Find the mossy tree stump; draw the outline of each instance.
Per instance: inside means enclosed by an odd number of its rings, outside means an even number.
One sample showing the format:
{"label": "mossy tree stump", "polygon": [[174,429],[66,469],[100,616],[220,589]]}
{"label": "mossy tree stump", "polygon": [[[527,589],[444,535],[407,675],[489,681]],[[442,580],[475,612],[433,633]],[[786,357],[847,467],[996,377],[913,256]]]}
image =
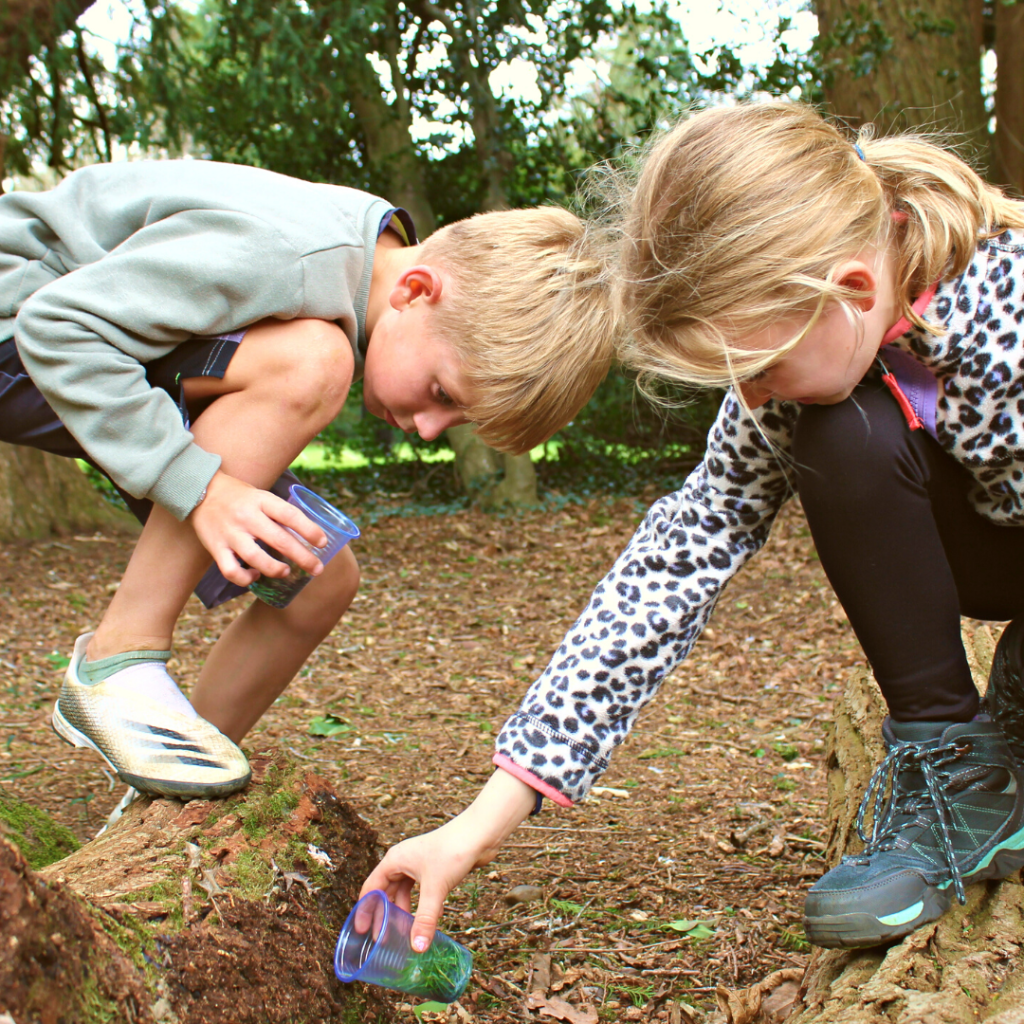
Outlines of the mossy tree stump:
{"label": "mossy tree stump", "polygon": [[[764,983],[740,993],[721,991],[719,1002],[727,1024],[963,1024],[1024,1024],[1024,888],[1018,875],[1005,880],[968,886],[965,907],[956,902],[944,917],[890,946],[848,951],[815,949],[802,979],[795,980],[790,972],[777,972],[778,985]],[[861,848],[855,825],[859,803],[870,777],[884,755],[880,733],[885,707],[880,692],[867,669],[854,670],[836,707],[827,750],[829,835],[826,859],[829,867]],[[997,637],[986,627],[964,634],[965,647],[978,687],[983,693]],[[772,1000],[773,987],[789,986],[788,998]]]}
{"label": "mossy tree stump", "polygon": [[22,1024],[115,1022],[129,1024],[313,1024],[391,1021],[394,1002],[385,992],[337,983],[331,967],[336,936],[379,852],[375,833],[323,780],[275,751],[252,756],[253,782],[244,793],[221,802],[138,799],[106,834],[51,865],[35,872],[14,844],[0,837],[0,1010]]}

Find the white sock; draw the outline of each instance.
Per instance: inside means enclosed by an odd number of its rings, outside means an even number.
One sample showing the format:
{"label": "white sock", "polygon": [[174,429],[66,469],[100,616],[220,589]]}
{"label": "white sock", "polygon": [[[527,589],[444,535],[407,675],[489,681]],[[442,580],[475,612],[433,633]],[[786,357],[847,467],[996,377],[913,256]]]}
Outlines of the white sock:
{"label": "white sock", "polygon": [[198,717],[197,713],[167,671],[165,661],[136,661],[126,667],[107,676],[104,681],[107,687],[119,690],[129,697],[141,695],[158,703],[169,710],[190,718]]}

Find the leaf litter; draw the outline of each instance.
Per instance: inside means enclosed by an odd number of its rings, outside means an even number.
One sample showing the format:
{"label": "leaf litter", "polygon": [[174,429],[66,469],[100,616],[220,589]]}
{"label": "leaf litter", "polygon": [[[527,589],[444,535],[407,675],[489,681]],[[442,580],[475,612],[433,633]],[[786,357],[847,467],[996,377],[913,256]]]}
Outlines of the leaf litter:
{"label": "leaf litter", "polygon": [[[474,951],[474,976],[464,997],[446,1010],[403,1003],[406,1019],[494,1024],[521,1020],[701,1021],[716,1013],[716,990],[743,990],[776,971],[799,971],[808,957],[800,922],[803,893],[821,873],[825,826],[824,729],[839,682],[864,657],[819,567],[801,511],[793,502],[783,512],[766,547],[730,585],[689,660],[672,674],[588,799],[567,812],[550,805],[515,832],[493,863],[471,875],[449,899],[442,927]],[[245,742],[250,749],[275,744],[313,765],[378,830],[385,845],[438,826],[468,805],[490,773],[494,737],[640,521],[636,501],[596,501],[502,518],[470,510],[442,516],[381,518],[355,545],[364,580],[353,607]],[[49,715],[74,638],[95,625],[131,551],[131,540],[114,537],[0,545],[0,792],[40,806],[87,841],[120,798],[94,753],[64,746],[49,730]],[[171,672],[189,689],[210,646],[247,599],[207,613],[193,598],[179,623]],[[506,898],[523,885],[540,890],[529,903]],[[551,964],[542,987],[535,984],[538,954]],[[56,572],[67,588],[51,589]]]}

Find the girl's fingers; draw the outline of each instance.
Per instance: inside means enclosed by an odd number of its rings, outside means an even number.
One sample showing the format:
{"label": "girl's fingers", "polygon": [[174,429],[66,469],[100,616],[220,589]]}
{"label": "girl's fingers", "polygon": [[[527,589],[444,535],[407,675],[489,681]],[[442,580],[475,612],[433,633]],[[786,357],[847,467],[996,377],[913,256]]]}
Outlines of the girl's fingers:
{"label": "girl's fingers", "polygon": [[419,952],[425,951],[433,940],[448,891],[447,887],[439,886],[429,878],[425,878],[421,886],[420,897],[411,931],[411,943],[414,949]]}
{"label": "girl's fingers", "polygon": [[403,876],[396,880],[394,887],[394,894],[391,898],[394,903],[407,912],[412,913],[412,906],[411,897],[413,888],[415,884],[415,880],[407,876]]}

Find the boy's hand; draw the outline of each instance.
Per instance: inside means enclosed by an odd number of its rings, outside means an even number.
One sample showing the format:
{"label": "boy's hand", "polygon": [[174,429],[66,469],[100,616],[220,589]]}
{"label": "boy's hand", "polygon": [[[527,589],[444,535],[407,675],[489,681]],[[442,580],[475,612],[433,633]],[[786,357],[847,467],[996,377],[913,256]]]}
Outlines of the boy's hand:
{"label": "boy's hand", "polygon": [[[258,539],[315,577],[324,570],[321,561],[283,527],[293,530],[316,548],[328,543],[325,534],[297,508],[268,491],[264,491],[218,470],[210,483],[205,497],[188,517],[198,538],[211,555],[225,578],[241,586],[247,586],[261,575],[282,578],[289,574],[289,566],[275,559],[256,543]],[[243,568],[239,561],[246,563],[251,568]]]}
{"label": "boy's hand", "polygon": [[418,882],[420,895],[411,935],[412,947],[421,952],[430,946],[448,893],[474,868],[488,864],[497,853],[501,844],[535,806],[535,790],[501,769],[497,769],[470,807],[435,831],[406,840],[392,847],[363,884],[360,897],[375,889],[383,889],[393,902],[411,913],[411,890]]}

